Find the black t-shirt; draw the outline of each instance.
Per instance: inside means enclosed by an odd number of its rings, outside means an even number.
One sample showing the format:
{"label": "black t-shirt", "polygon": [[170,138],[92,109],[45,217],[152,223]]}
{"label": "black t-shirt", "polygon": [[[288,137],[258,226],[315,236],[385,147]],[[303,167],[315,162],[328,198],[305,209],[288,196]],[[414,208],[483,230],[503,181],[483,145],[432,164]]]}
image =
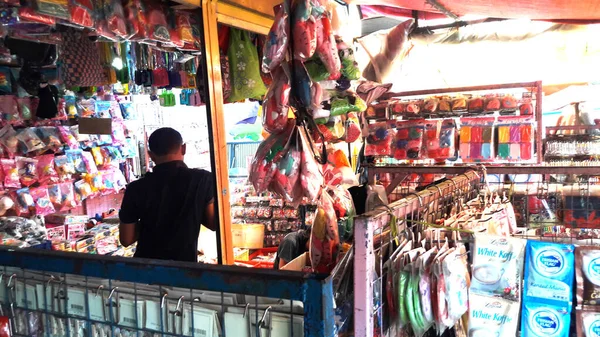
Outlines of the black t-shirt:
{"label": "black t-shirt", "polygon": [[212,174],[204,170],[190,169],[181,161],[174,161],[157,165],[152,172],[140,179],[129,184],[125,192],[119,216],[121,223],[138,223],[139,231],[136,257],[170,260],[197,262],[197,248],[199,232],[203,219],[206,206],[214,200],[215,192],[215,186]]}
{"label": "black t-shirt", "polygon": [[298,232],[293,232],[286,235],[284,239],[279,246],[274,264],[274,269],[279,269],[280,258],[289,263],[292,260],[296,258],[301,255],[307,251],[306,245],[308,241],[308,237],[304,233]]}

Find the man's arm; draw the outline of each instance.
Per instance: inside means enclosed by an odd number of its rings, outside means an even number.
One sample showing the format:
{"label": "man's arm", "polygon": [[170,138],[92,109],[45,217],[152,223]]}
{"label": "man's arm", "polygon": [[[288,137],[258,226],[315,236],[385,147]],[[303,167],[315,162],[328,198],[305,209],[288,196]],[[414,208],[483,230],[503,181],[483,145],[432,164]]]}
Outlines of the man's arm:
{"label": "man's arm", "polygon": [[127,188],[124,195],[119,215],[120,222],[119,227],[119,240],[122,245],[126,247],[134,243],[138,240],[139,227],[138,223],[139,217],[139,211],[136,205],[136,195],[133,186],[130,184]]}
{"label": "man's arm", "polygon": [[213,231],[217,231],[218,227],[217,229],[218,224],[216,224],[215,217],[214,203],[214,199],[213,198],[206,206],[204,212],[204,219],[202,220],[202,224],[207,228]]}
{"label": "man's arm", "polygon": [[280,269],[298,256],[295,256],[296,248],[297,244],[293,237],[288,234],[284,239],[279,250],[279,269]]}

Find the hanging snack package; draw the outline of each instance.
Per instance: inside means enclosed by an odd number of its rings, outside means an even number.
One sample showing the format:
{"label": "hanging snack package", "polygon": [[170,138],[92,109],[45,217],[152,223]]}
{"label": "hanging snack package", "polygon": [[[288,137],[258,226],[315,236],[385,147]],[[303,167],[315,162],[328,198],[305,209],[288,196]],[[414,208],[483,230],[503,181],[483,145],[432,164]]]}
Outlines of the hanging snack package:
{"label": "hanging snack package", "polygon": [[19,147],[19,140],[17,137],[17,133],[11,125],[5,125],[0,131],[0,142],[6,149],[10,157],[15,155],[18,151]]}
{"label": "hanging snack package", "polygon": [[285,149],[295,124],[290,122],[285,131],[279,134],[272,134],[259,145],[251,165],[248,179],[252,184],[257,192],[260,193],[267,190],[275,173],[276,166],[278,162],[285,153]]}
{"label": "hanging snack package", "polygon": [[178,33],[182,42],[186,44],[194,45],[195,41],[193,34],[193,30],[190,21],[190,13],[185,11],[177,10],[175,13]]}
{"label": "hanging snack package", "polygon": [[30,192],[29,188],[22,188],[15,191],[15,195],[16,207],[17,215],[20,216],[26,214],[31,214],[30,209],[35,209],[35,202]]}
{"label": "hanging snack package", "polygon": [[572,290],[575,268],[575,247],[571,244],[561,244],[528,240],[527,244],[526,261],[524,278],[523,303],[534,301],[550,305],[554,304],[560,306],[571,307],[573,294]]}
{"label": "hanging snack package", "polygon": [[416,160],[422,158],[421,152],[423,141],[424,126],[422,120],[417,120],[415,121],[398,121],[396,124],[396,134],[393,155],[395,159],[402,160]]}
{"label": "hanging snack package", "polygon": [[316,19],[316,26],[317,42],[316,53],[327,69],[330,75],[328,80],[336,80],[340,78],[341,74],[341,61],[338,53],[337,46],[331,27],[331,22],[326,12],[321,17]]}
{"label": "hanging snack package", "polygon": [[43,216],[55,213],[55,209],[49,197],[48,190],[46,187],[37,187],[39,188],[34,188],[30,190],[30,194],[35,202],[36,215],[43,215]]}
{"label": "hanging snack package", "polygon": [[519,302],[521,293],[522,275],[524,259],[526,240],[518,238],[512,238],[488,235],[486,234],[475,234],[475,247],[472,268],[472,276],[469,292],[489,296],[503,297],[503,298]]}
{"label": "hanging snack package", "polygon": [[316,18],[312,15],[313,6],[310,0],[300,0],[294,3],[292,18],[292,24],[293,26],[291,30],[293,35],[294,58],[300,61],[305,61],[314,55],[317,47],[317,27]]}
{"label": "hanging snack package", "polygon": [[469,293],[469,319],[468,336],[474,336],[513,337],[517,335],[519,311],[520,311],[520,303],[498,298],[484,296],[472,293]]}
{"label": "hanging snack package", "polygon": [[36,134],[33,128],[27,128],[22,130],[17,134],[17,138],[23,146],[21,152],[24,154],[43,149],[45,145],[42,141]]}
{"label": "hanging snack package", "polygon": [[47,155],[40,156],[38,157],[37,168],[38,179],[41,185],[50,183],[54,183],[58,181],[59,176],[55,168],[55,157],[52,153]]}
{"label": "hanging snack package", "polygon": [[38,159],[21,157],[16,157],[15,159],[16,163],[21,184],[26,187],[30,186],[38,181],[38,175],[37,171]]}
{"label": "hanging snack package", "polygon": [[289,42],[290,31],[289,26],[289,21],[288,17],[289,13],[288,2],[283,3],[274,7],[275,18],[270,30],[263,48],[262,68],[264,73],[271,72],[280,66],[286,55]]}
{"label": "hanging snack package", "polygon": [[113,121],[112,124],[112,145],[116,146],[120,146],[125,144],[126,140],[125,133],[125,125],[120,121]]}
{"label": "hanging snack package", "polygon": [[64,182],[59,184],[61,195],[61,204],[60,211],[63,212],[67,210],[72,209],[76,207],[80,204],[77,200],[74,190],[74,186],[72,182]]}
{"label": "hanging snack package", "polygon": [[57,127],[49,126],[40,127],[36,128],[36,131],[45,145],[47,150],[56,151],[62,147],[62,145],[60,133]]}
{"label": "hanging snack package", "polygon": [[104,165],[104,157],[102,153],[102,151],[100,147],[95,147],[91,149],[91,153],[95,162],[96,166],[100,166]]}
{"label": "hanging snack package", "polygon": [[56,156],[55,159],[55,164],[57,172],[62,179],[66,179],[71,177],[70,176],[76,173],[74,164],[73,163],[66,155],[62,155],[60,156]]}
{"label": "hanging snack package", "polygon": [[135,108],[132,102],[122,102],[120,103],[119,103],[121,110],[122,115],[124,120],[132,120],[137,119]]}
{"label": "hanging snack package", "polygon": [[495,117],[483,117],[479,118],[460,118],[461,127],[460,132],[459,154],[464,163],[479,162],[486,162],[494,160],[494,129]]}
{"label": "hanging snack package", "polygon": [[49,185],[47,186],[49,199],[55,208],[56,209],[60,211],[60,209],[62,201],[62,196],[59,184],[55,184],[53,185]]}
{"label": "hanging snack package", "polygon": [[86,181],[82,179],[83,180],[76,181],[74,184],[74,190],[78,201],[82,201],[93,195],[93,191],[91,185]]}
{"label": "hanging snack package", "polygon": [[455,142],[456,132],[456,122],[452,119],[445,119],[443,120],[427,120],[424,124],[425,131],[424,138],[426,153],[427,158],[438,160],[454,160],[456,157],[456,146]]}
{"label": "hanging snack package", "polygon": [[570,324],[571,320],[570,306],[562,305],[550,305],[533,302],[523,302],[521,317],[521,336],[542,336],[565,337],[569,337]]}
{"label": "hanging snack package", "polygon": [[349,112],[346,117],[345,126],[346,130],[345,131],[345,141],[348,143],[352,143],[356,141],[361,137],[362,133],[360,126],[360,122],[358,118],[357,113],[353,112]]}
{"label": "hanging snack package", "polygon": [[69,6],[68,0],[37,0],[33,3],[35,4],[35,8],[38,13],[58,18],[69,21],[70,17]]}
{"label": "hanging snack package", "polygon": [[366,139],[365,152],[365,156],[392,156],[392,144],[395,137],[395,130],[390,128],[387,122],[377,122],[368,125],[368,135]]}
{"label": "hanging snack package", "polygon": [[95,161],[91,152],[86,151],[82,151],[82,158],[85,165],[85,169],[87,173],[94,174],[98,172],[97,165],[96,167]]}
{"label": "hanging snack package", "polygon": [[317,213],[311,229],[311,236],[309,254],[312,268],[314,272],[321,273],[328,273],[334,268],[337,261],[337,257],[339,242],[339,238],[338,225],[332,200],[327,192],[323,192],[319,199]]}
{"label": "hanging snack package", "polygon": [[111,106],[111,101],[107,101],[97,100],[95,103],[95,117],[98,118],[111,118],[110,110]]}
{"label": "hanging snack package", "polygon": [[595,337],[599,335],[598,330],[600,327],[600,312],[594,311],[587,308],[583,309],[576,309],[576,327],[577,333],[576,337]]}
{"label": "hanging snack package", "polygon": [[17,101],[16,97],[12,95],[4,95],[0,97],[0,111],[3,123],[16,124],[22,121],[19,113]]}
{"label": "hanging snack package", "polygon": [[272,72],[273,76],[273,82],[266,95],[263,105],[263,128],[270,133],[277,133],[283,131],[287,125],[289,108],[289,99],[291,87],[289,79],[283,68],[279,67]]}
{"label": "hanging snack package", "polygon": [[77,150],[69,150],[65,151],[65,153],[67,157],[72,164],[75,169],[76,173],[81,173],[79,174],[88,173],[86,167],[83,157],[83,151],[79,149],[75,149]]}
{"label": "hanging snack package", "polygon": [[21,114],[21,119],[25,121],[30,120],[31,120],[32,116],[32,102],[31,97],[24,97],[20,98],[17,98],[17,102],[19,110]]}
{"label": "hanging snack package", "polygon": [[302,148],[301,176],[300,178],[304,196],[308,198],[311,202],[317,199],[324,183],[323,175],[320,170],[320,166],[315,158],[315,153],[310,142],[309,136],[302,130],[298,130],[299,135]]}
{"label": "hanging snack package", "polygon": [[498,159],[502,160],[515,161],[519,162],[533,159],[533,146],[534,142],[533,125],[534,122],[532,116],[500,116],[497,123],[498,141]]}
{"label": "hanging snack package", "polygon": [[162,3],[153,1],[144,1],[144,4],[148,14],[147,13],[149,31],[148,32],[148,37],[153,40],[158,41],[165,42],[169,42],[171,38],[169,32],[168,25],[165,8],[163,7]]}
{"label": "hanging snack package", "polygon": [[596,311],[600,308],[600,248],[596,246],[578,246],[576,249],[576,270],[577,292],[577,304]]}
{"label": "hanging snack package", "polygon": [[93,28],[95,23],[94,14],[94,6],[91,0],[69,0],[70,14],[70,21],[80,26],[89,28]]}
{"label": "hanging snack package", "polygon": [[2,172],[4,177],[3,182],[5,188],[20,188],[22,187],[19,176],[19,173],[15,159],[0,159],[0,162],[2,166]]}
{"label": "hanging snack package", "polygon": [[79,148],[79,143],[73,134],[72,134],[70,129],[64,126],[58,126],[57,128],[61,141],[65,143],[70,149],[75,149]]}

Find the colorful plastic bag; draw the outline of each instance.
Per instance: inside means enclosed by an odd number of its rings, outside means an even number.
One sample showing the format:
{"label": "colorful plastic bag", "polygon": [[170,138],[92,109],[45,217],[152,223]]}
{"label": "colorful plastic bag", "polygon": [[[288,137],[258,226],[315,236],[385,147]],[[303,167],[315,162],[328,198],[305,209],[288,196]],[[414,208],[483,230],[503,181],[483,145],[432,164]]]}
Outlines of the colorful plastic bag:
{"label": "colorful plastic bag", "polygon": [[348,143],[352,143],[356,141],[361,137],[362,133],[360,126],[360,122],[356,113],[354,112],[349,112],[346,117],[345,126],[346,127],[345,134],[345,141]]}
{"label": "colorful plastic bag", "polygon": [[290,31],[289,30],[289,21],[288,17],[289,13],[288,2],[283,3],[274,7],[275,17],[274,22],[270,30],[265,44],[264,45],[262,64],[263,72],[271,72],[280,66],[286,55],[289,42]]}
{"label": "colorful plastic bag", "polygon": [[14,159],[0,159],[0,162],[2,166],[2,170],[3,182],[5,188],[22,188],[21,183],[19,178],[19,174],[16,162]]}
{"label": "colorful plastic bag", "polygon": [[320,193],[324,184],[324,179],[319,166],[315,158],[315,153],[309,141],[309,137],[303,130],[299,130],[300,143],[302,144],[302,152],[301,175],[301,183],[304,195],[306,197],[311,201],[316,200]]}
{"label": "colorful plastic bag", "polygon": [[20,181],[22,186],[26,186],[27,187],[32,185],[38,181],[38,175],[37,170],[38,160],[34,158],[15,157],[16,163]]}
{"label": "colorful plastic bag", "polygon": [[437,160],[456,159],[456,144],[455,140],[456,134],[456,122],[452,119],[445,119],[443,120],[427,120],[425,123],[425,133],[424,140],[425,144],[426,156],[428,158]]}
{"label": "colorful plastic bag", "polygon": [[310,0],[300,0],[295,3],[293,10],[292,34],[293,34],[294,58],[301,61],[305,61],[314,55],[317,47],[317,24],[316,19],[312,14],[313,7]]}
{"label": "colorful plastic bag", "polygon": [[332,200],[328,193],[324,192],[319,199],[317,213],[312,227],[309,253],[312,267],[314,272],[319,273],[328,273],[334,268],[337,261],[337,257],[339,252],[339,238],[338,225]]}
{"label": "colorful plastic bag", "polygon": [[378,123],[368,124],[368,135],[366,139],[365,152],[365,156],[392,156],[392,143],[395,136],[395,130],[391,129],[390,125],[386,122],[376,122]]}
{"label": "colorful plastic bag", "polygon": [[289,97],[291,88],[289,79],[283,68],[281,67],[273,71],[273,82],[269,90],[263,103],[263,128],[270,133],[277,133],[283,131],[287,125],[289,108]]}
{"label": "colorful plastic bag", "polygon": [[38,157],[37,168],[38,179],[41,185],[52,183],[56,183],[59,177],[57,172],[55,168],[55,162],[54,158],[55,158],[53,154],[48,154],[50,155],[45,155]]}
{"label": "colorful plastic bag", "polygon": [[285,149],[287,145],[294,126],[293,122],[288,122],[288,125],[282,133],[271,135],[260,144],[258,148],[251,164],[248,179],[258,193],[263,192],[267,190],[275,173],[276,168],[278,161],[282,158],[285,153]]}
{"label": "colorful plastic bag", "polygon": [[35,202],[35,211],[36,215],[41,215],[43,216],[55,213],[55,209],[49,197],[48,190],[46,187],[37,187],[39,188],[34,188],[30,190],[31,196]]}
{"label": "colorful plastic bag", "polygon": [[250,39],[248,32],[233,28],[230,30],[230,41],[228,55],[231,69],[231,79],[232,89],[229,101],[234,102],[250,98],[261,98],[266,92],[266,88],[261,78],[260,73],[258,55],[256,48]]}
{"label": "colorful plastic bag", "polygon": [[317,45],[316,52],[319,57],[327,69],[330,75],[329,80],[336,80],[340,78],[341,74],[341,61],[338,53],[337,46],[331,27],[331,23],[329,17],[326,15],[322,15],[320,19],[317,19]]}
{"label": "colorful plastic bag", "polygon": [[69,0],[70,14],[70,20],[71,22],[84,27],[93,28],[95,23],[94,14],[94,6],[91,0]]}
{"label": "colorful plastic bag", "polygon": [[422,154],[423,136],[424,130],[423,121],[418,120],[416,121],[400,121],[396,123],[396,137],[394,147],[394,158],[400,160],[415,160],[422,159]]}

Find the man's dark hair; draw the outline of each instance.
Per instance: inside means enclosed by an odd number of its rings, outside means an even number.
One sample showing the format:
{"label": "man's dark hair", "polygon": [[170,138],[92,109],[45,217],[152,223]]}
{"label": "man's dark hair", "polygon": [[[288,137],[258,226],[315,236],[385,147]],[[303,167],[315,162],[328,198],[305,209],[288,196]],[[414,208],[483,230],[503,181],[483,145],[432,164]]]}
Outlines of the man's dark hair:
{"label": "man's dark hair", "polygon": [[162,156],[174,153],[180,148],[183,143],[183,140],[181,134],[173,128],[165,127],[154,131],[149,138],[148,142],[149,150],[154,154],[158,156]]}

